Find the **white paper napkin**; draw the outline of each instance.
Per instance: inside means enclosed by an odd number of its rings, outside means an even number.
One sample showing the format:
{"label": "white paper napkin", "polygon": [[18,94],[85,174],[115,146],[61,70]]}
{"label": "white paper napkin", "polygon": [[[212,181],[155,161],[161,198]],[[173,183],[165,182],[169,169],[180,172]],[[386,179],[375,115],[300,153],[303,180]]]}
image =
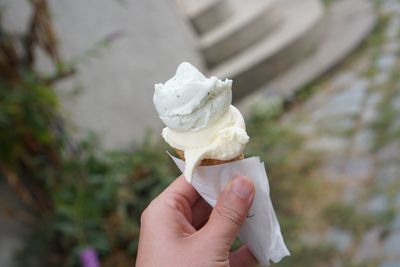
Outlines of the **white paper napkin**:
{"label": "white paper napkin", "polygon": [[[241,228],[238,236],[242,242],[246,244],[260,263],[263,265],[269,264],[271,259],[275,263],[280,261],[284,257],[290,255],[282,236],[279,223],[276,217],[269,193],[269,187],[267,175],[265,170],[264,163],[260,161],[259,156],[233,162],[211,166],[197,166],[192,179],[192,185],[207,202],[214,208],[218,197],[228,182],[235,177],[240,176],[244,176],[248,177],[253,181],[256,191],[255,198],[248,217],[245,221]],[[185,164],[184,161],[170,155],[183,174]]]}

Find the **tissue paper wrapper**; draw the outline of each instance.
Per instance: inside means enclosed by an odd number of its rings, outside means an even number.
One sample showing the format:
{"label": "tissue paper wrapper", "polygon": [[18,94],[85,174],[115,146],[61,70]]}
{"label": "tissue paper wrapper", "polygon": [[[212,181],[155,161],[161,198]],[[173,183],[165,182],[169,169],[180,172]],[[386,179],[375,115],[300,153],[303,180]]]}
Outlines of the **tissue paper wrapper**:
{"label": "tissue paper wrapper", "polygon": [[[213,166],[201,166],[197,167],[192,179],[192,185],[205,200],[213,207],[215,207],[217,199],[220,194],[223,190],[228,181],[238,176],[245,176],[250,178],[253,182],[255,186],[256,192],[254,201],[247,218],[242,226],[238,235],[241,241],[247,245],[262,266],[270,263],[270,259],[274,262],[278,262],[284,257],[290,255],[282,236],[279,224],[276,217],[269,194],[269,187],[267,175],[265,170],[264,163],[260,161],[260,157],[253,157],[242,160]],[[183,172],[185,164],[182,160],[171,156],[178,168]]]}

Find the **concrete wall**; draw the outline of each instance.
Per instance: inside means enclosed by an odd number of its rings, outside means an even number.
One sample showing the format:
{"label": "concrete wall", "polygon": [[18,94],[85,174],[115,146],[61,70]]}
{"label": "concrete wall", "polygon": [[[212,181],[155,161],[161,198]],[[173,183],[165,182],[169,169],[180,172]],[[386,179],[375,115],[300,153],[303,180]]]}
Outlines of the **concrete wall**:
{"label": "concrete wall", "polygon": [[[105,36],[113,32],[122,31],[123,35],[99,56],[80,65],[78,75],[73,79],[59,85],[59,92],[63,100],[64,113],[83,132],[89,129],[99,134],[105,148],[121,148],[133,143],[141,141],[146,129],[161,130],[161,125],[152,103],[153,87],[154,83],[164,81],[172,76],[178,64],[183,60],[187,60],[201,67],[201,60],[196,51],[191,30],[179,13],[174,1],[142,0],[49,0],[51,7],[54,23],[60,42],[62,55],[67,60],[73,58]],[[26,0],[1,0],[2,6],[6,8],[5,21],[7,28],[17,31],[23,31],[29,14],[29,7]],[[83,88],[77,97],[68,96],[71,89],[77,85]],[[39,68],[45,72],[49,65],[43,58],[39,63]]]}

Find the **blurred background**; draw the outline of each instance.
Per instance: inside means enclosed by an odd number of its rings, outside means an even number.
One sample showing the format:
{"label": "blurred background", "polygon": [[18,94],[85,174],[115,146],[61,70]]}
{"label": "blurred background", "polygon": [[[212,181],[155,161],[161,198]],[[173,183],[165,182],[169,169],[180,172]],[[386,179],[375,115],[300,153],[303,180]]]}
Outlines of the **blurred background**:
{"label": "blurred background", "polygon": [[179,173],[165,152],[169,149],[160,138],[161,123],[152,104],[154,83],[169,80],[180,62],[189,61],[207,75],[233,79],[233,102],[245,116],[250,142],[246,149],[246,156],[258,155],[266,162],[271,188],[271,196],[285,240],[292,255],[272,266],[369,266],[392,267],[400,265],[400,0],[203,0],[147,1],[129,0],[0,0],[0,266],[69,266],[133,266],[135,261],[141,212]]}

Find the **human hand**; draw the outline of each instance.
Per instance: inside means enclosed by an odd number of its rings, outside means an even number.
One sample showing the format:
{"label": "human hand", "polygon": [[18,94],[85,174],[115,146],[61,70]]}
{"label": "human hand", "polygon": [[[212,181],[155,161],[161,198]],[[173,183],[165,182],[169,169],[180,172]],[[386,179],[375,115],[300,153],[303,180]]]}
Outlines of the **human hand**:
{"label": "human hand", "polygon": [[230,248],[242,224],[245,220],[254,198],[255,192],[254,186],[250,179],[243,177],[237,177],[229,183],[219,197],[215,208],[213,209],[201,198],[195,189],[180,176],[150,204],[142,214],[139,244],[136,267],[181,267],[227,267],[249,267],[257,265],[257,261],[247,247],[243,246],[234,252],[230,253]]}

